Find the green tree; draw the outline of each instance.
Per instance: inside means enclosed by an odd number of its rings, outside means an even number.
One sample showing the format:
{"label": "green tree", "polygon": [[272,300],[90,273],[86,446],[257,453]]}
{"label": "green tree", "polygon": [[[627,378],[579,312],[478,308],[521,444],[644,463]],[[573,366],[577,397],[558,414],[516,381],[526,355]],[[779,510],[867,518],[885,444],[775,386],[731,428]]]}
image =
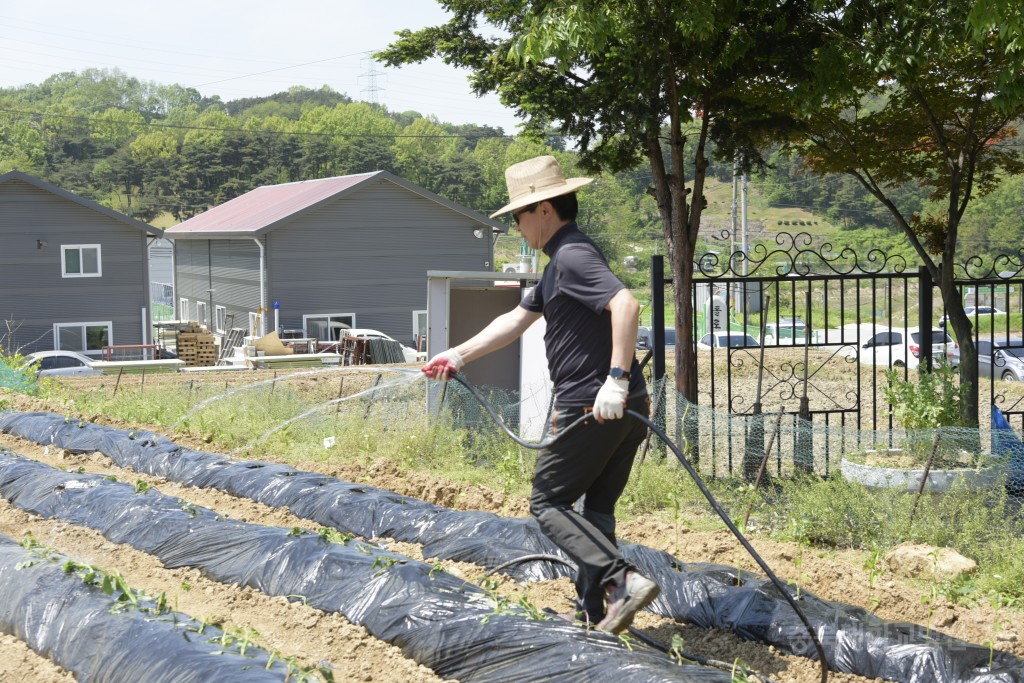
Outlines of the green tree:
{"label": "green tree", "polygon": [[46,163],[46,146],[37,121],[19,113],[17,107],[11,107],[11,111],[0,113],[0,174],[16,169],[26,172],[38,174]]}
{"label": "green tree", "polygon": [[[886,208],[938,285],[949,320],[961,345],[961,380],[970,387],[966,411],[972,425],[978,421],[978,364],[970,324],[953,279],[960,241],[960,224],[973,198],[991,192],[1005,175],[1024,171],[1019,147],[1006,143],[1018,134],[1012,123],[1024,113],[1024,87],[1004,81],[1005,72],[1020,72],[1024,51],[1007,49],[994,31],[974,32],[968,20],[973,0],[903,0],[879,3],[874,0],[856,0],[835,6],[835,37],[816,55],[821,82],[801,111],[806,129],[801,148],[809,165],[820,173],[848,173]],[[927,188],[936,210],[910,214],[897,203],[895,190],[911,182]]]}
{"label": "green tree", "polygon": [[395,150],[395,160],[401,176],[424,187],[430,187],[432,175],[437,171],[437,161],[454,153],[458,145],[458,139],[450,136],[447,132],[437,121],[430,118],[418,118],[401,131],[401,137],[397,138],[394,144]]}
{"label": "green tree", "polygon": [[[635,168],[643,158],[650,164],[655,196],[676,286],[675,315],[679,339],[694,339],[690,288],[709,157],[708,145],[713,139],[724,157],[742,148],[748,166],[758,160],[755,143],[766,133],[788,123],[788,118],[766,115],[768,101],[780,102],[804,78],[802,55],[818,47],[820,40],[806,21],[811,13],[802,1],[781,5],[763,0],[711,0],[699,3],[681,3],[674,0],[552,0],[528,3],[521,0],[445,0],[441,3],[453,17],[444,25],[399,33],[399,40],[378,56],[393,65],[440,57],[448,63],[472,70],[471,82],[478,93],[495,92],[528,121],[524,130],[542,140],[553,123],[563,135],[577,142],[584,169],[616,172]],[[678,344],[675,385],[689,398],[696,401],[695,349],[691,344]],[[690,176],[686,158],[693,159]]]}
{"label": "green tree", "polygon": [[973,201],[963,216],[960,226],[960,240],[967,253],[983,255],[990,261],[998,255],[1016,253],[1024,242],[1024,175],[1016,175],[1004,179],[1000,185],[990,193]]}
{"label": "green tree", "polygon": [[144,130],[145,121],[142,115],[136,111],[127,111],[112,107],[100,112],[96,113],[89,117],[90,133],[91,137],[101,145],[117,150]]}

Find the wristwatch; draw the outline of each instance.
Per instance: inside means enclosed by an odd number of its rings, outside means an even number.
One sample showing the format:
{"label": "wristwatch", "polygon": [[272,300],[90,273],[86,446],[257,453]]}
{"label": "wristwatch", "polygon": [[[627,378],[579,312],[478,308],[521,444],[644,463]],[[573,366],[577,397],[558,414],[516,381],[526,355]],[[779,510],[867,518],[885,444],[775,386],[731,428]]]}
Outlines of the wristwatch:
{"label": "wristwatch", "polygon": [[619,367],[611,367],[609,371],[609,376],[615,380],[622,379],[629,380],[630,376],[629,372]]}

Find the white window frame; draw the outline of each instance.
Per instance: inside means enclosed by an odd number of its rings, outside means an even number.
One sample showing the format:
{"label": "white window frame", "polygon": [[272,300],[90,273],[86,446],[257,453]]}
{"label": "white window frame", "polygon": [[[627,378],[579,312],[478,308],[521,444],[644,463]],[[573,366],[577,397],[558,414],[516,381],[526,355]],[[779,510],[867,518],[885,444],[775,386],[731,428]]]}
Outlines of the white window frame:
{"label": "white window frame", "polygon": [[197,301],[197,321],[200,325],[209,326],[208,313],[208,304],[204,301]]}
{"label": "white window frame", "polygon": [[190,321],[189,303],[189,299],[184,297],[179,299],[179,320],[184,321]]}
{"label": "white window frame", "polygon": [[226,319],[227,315],[225,306],[216,305],[214,308],[214,321],[215,331],[222,334],[226,333]]}
{"label": "white window frame", "polygon": [[258,325],[258,314],[255,312],[248,312],[249,330],[249,336],[255,337],[259,334]]}
{"label": "white window frame", "polygon": [[63,349],[74,351],[89,356],[100,356],[102,353],[102,347],[90,350],[86,348],[88,339],[87,334],[87,328],[92,327],[106,327],[107,333],[107,346],[114,345],[113,328],[112,321],[95,321],[91,322],[78,322],[54,323],[53,328],[53,349],[61,349],[60,342],[60,328],[69,327],[80,327],[83,343],[83,348]]}
{"label": "white window frame", "polygon": [[[422,327],[425,336],[428,328],[427,325],[427,309],[417,310],[412,311],[412,327],[413,331],[412,336],[414,348],[418,345],[421,326],[419,324],[419,319],[422,318]],[[420,349],[416,348],[419,353]]]}
{"label": "white window frame", "polygon": [[[356,322],[356,314],[353,312],[347,312],[345,313],[330,313],[304,314],[302,318],[302,325],[303,333],[307,338],[315,336],[310,331],[308,325],[309,318],[350,318],[351,322],[347,324],[352,328],[357,327]],[[321,339],[321,341],[335,341],[328,339]]]}
{"label": "white window frame", "polygon": [[[102,253],[100,244],[70,244],[66,245],[61,245],[61,266],[62,278],[73,278],[102,277]],[[79,261],[80,267],[83,263],[82,252],[85,249],[95,249],[97,261],[97,272],[93,273],[69,273],[67,270],[67,262],[66,255],[68,251],[75,250],[79,250]]]}

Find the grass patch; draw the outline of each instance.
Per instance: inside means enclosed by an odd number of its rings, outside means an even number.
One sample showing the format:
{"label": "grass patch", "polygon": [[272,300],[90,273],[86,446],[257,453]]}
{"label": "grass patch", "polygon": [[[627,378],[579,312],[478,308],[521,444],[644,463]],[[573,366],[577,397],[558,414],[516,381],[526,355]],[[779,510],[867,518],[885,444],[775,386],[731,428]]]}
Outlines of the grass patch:
{"label": "grass patch", "polygon": [[782,492],[776,499],[762,501],[757,510],[759,517],[769,519],[773,537],[822,547],[884,552],[905,541],[953,549],[979,563],[979,570],[971,580],[979,589],[1017,598],[1024,597],[1024,526],[1003,485],[984,492],[960,487],[943,494],[930,494],[922,499],[911,523],[914,495],[895,489],[872,489],[837,478],[830,479],[802,478],[782,482]]}
{"label": "grass patch", "polygon": [[[423,473],[457,483],[477,485],[525,499],[529,493],[537,452],[515,444],[453,386],[438,417],[428,419],[423,381],[405,381],[370,389],[375,373],[329,374],[321,378],[283,378],[243,389],[216,379],[197,380],[178,376],[152,378],[146,386],[123,384],[115,395],[113,377],[87,383],[54,384],[54,396],[69,412],[156,427],[161,432],[209,443],[210,450],[237,452],[239,457],[294,463],[311,461],[368,465],[385,460],[403,471]],[[710,479],[705,483],[733,521],[740,526],[747,509],[751,509],[750,533],[825,549],[849,549],[879,553],[905,541],[950,547],[980,563],[971,579],[973,590],[1024,599],[1024,531],[1018,509],[1002,486],[987,492],[959,490],[923,498],[910,524],[913,495],[893,490],[871,490],[837,477],[826,479],[812,477],[780,480],[758,491],[738,479]],[[624,518],[654,514],[671,519],[676,529],[708,530],[725,528],[671,452],[662,458],[654,448],[635,469],[621,499],[618,512]],[[494,405],[512,407],[510,400],[492,393]],[[223,395],[190,415],[198,403]],[[228,382],[251,382],[251,374],[244,379],[232,377]],[[331,404],[340,394],[351,398]],[[295,416],[306,413],[306,418],[290,422]]]}

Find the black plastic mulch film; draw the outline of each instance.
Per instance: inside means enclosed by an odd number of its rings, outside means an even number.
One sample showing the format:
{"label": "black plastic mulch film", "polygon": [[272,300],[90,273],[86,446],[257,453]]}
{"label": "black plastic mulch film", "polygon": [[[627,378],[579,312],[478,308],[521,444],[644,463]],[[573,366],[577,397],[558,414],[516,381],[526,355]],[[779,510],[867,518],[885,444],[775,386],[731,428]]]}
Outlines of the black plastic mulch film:
{"label": "black plastic mulch film", "polygon": [[234,638],[214,626],[204,624],[180,613],[168,612],[149,600],[138,600],[138,608],[129,607],[96,586],[88,585],[78,573],[63,568],[67,558],[41,548],[28,549],[0,534],[0,632],[16,635],[33,649],[75,675],[81,683],[132,681],[179,683],[203,683],[210,680],[226,683],[254,683],[283,680],[288,674],[288,666],[279,660],[272,663],[267,652],[252,646],[245,647],[243,655]]}
{"label": "black plastic mulch film", "polygon": [[[424,544],[424,556],[471,562],[490,569],[523,555],[542,553],[560,554],[532,520],[503,518],[484,512],[458,512],[373,487],[349,483],[275,463],[234,460],[224,456],[187,449],[150,432],[132,432],[68,419],[52,413],[0,413],[0,430],[39,443],[79,452],[101,451],[120,466],[192,486],[214,488],[275,507],[287,507],[298,516],[366,538],[382,537]],[[883,621],[861,608],[825,601],[801,590],[799,601],[821,641],[832,670],[909,683],[997,683],[1024,682],[1024,661],[997,650],[989,667],[989,649],[950,637],[918,625]],[[735,568],[701,564],[684,565],[668,554],[639,545],[622,545],[624,554],[662,587],[662,595],[648,608],[658,615],[707,628],[729,629],[743,638],[771,644],[781,650],[803,656],[813,656],[814,649],[802,624],[770,582],[745,571],[738,583]],[[525,581],[569,575],[567,567],[545,560],[510,566],[506,572]],[[200,543],[186,552],[206,553]]]}
{"label": "black plastic mulch film", "polygon": [[[485,591],[450,574],[360,541],[334,544],[313,533],[295,534],[293,530],[233,521],[155,491],[137,492],[135,487],[97,475],[69,473],[0,449],[0,494],[22,510],[95,529],[112,542],[124,543],[158,557],[167,568],[194,567],[215,581],[252,587],[274,596],[286,596],[325,611],[337,612],[378,638],[398,646],[405,655],[442,676],[468,682],[509,683],[530,680],[594,681],[613,673],[617,682],[729,682],[730,673],[689,664],[679,665],[662,652],[636,643],[629,650],[614,636],[581,628],[559,619],[533,619],[513,604],[497,611]],[[143,673],[136,681],[150,681]]]}

